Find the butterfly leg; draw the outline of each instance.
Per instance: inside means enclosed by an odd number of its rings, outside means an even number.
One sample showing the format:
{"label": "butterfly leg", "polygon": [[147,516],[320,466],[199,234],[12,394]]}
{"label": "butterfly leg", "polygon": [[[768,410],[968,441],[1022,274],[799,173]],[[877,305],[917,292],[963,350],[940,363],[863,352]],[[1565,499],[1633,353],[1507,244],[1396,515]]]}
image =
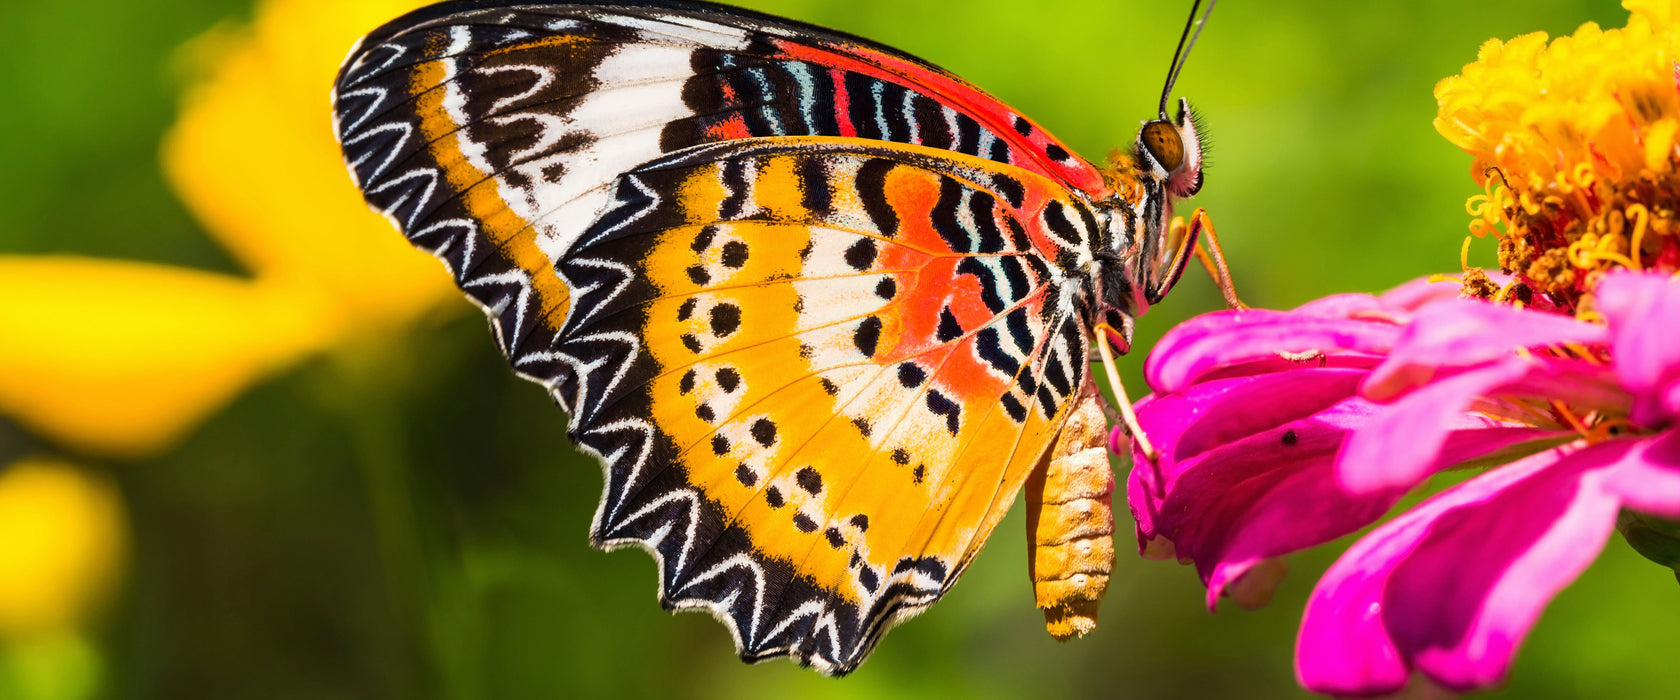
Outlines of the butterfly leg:
{"label": "butterfly leg", "polygon": [[1158,453],[1148,439],[1138,421],[1135,411],[1122,382],[1114,360],[1112,350],[1107,341],[1110,333],[1119,334],[1114,329],[1106,324],[1100,324],[1096,327],[1097,335],[1097,345],[1107,378],[1115,395],[1118,408],[1127,431],[1137,443],[1140,450],[1151,463],[1155,463]]}
{"label": "butterfly leg", "polygon": [[1043,611],[1048,632],[1061,642],[1084,635],[1096,629],[1098,608],[1105,593],[1114,563],[1112,496],[1114,481],[1107,450],[1107,423],[1103,399],[1088,375],[1057,440],[1041,460],[1025,484],[1029,554],[1029,577],[1033,580],[1036,605]]}
{"label": "butterfly leg", "polygon": [[[1193,214],[1189,225],[1193,228],[1192,239],[1196,241],[1194,251],[1196,257],[1219,288],[1229,308],[1238,310],[1250,308],[1238,298],[1221,246],[1206,210],[1198,208]],[[1205,239],[1208,244],[1204,247],[1201,242]]]}

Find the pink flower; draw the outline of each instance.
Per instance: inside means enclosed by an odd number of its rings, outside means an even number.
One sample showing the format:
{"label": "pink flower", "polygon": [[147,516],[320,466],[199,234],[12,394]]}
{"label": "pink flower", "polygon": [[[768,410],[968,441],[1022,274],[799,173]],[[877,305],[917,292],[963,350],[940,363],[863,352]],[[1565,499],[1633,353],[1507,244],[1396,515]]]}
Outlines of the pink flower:
{"label": "pink flower", "polygon": [[1607,274],[1596,290],[1606,327],[1554,313],[1457,298],[1457,285],[1416,282],[1379,297],[1342,294],[1288,312],[1242,311],[1205,315],[1176,328],[1156,346],[1145,369],[1158,394],[1138,403],[1139,422],[1162,453],[1153,466],[1139,454],[1127,488],[1142,551],[1193,562],[1208,587],[1208,605],[1228,594],[1244,605],[1264,604],[1280,572],[1277,556],[1342,537],[1379,520],[1404,494],[1441,470],[1485,467],[1487,471],[1418,505],[1360,539],[1322,578],[1308,602],[1297,646],[1297,675],[1308,689],[1338,695],[1376,695],[1402,690],[1415,675],[1454,692],[1484,688],[1501,682],[1521,641],[1551,598],[1597,557],[1624,510],[1680,519],[1680,333],[1667,323],[1680,323],[1680,282],[1661,274]]}

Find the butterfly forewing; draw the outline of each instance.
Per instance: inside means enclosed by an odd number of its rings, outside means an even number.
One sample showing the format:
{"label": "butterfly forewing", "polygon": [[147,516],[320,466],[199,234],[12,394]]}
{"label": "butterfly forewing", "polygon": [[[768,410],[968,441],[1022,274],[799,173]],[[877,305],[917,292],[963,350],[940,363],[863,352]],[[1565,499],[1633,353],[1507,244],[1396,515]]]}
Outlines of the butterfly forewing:
{"label": "butterfly forewing", "polygon": [[[501,343],[521,371],[542,381],[559,381],[566,370],[547,361],[540,344],[556,329],[567,307],[567,290],[554,285],[546,270],[605,206],[617,175],[651,159],[698,144],[748,137],[799,135],[847,136],[935,147],[1020,165],[1094,192],[1103,186],[1097,172],[1024,117],[940,69],[859,39],[753,13],[690,3],[515,4],[507,3],[445,3],[395,21],[363,40],[341,72],[335,92],[336,126],[353,175],[374,207],[388,214],[412,241],[445,260],[465,290],[495,314]],[[537,346],[522,346],[532,333],[539,335]]]}
{"label": "butterfly forewing", "polygon": [[671,606],[708,608],[731,628],[744,658],[790,655],[834,674],[854,669],[888,626],[938,599],[977,551],[1060,426],[1087,363],[1082,303],[1062,276],[1096,231],[1088,202],[1106,195],[1101,175],[1027,119],[940,69],[861,39],[740,10],[682,2],[531,4],[463,2],[423,9],[374,32],[351,53],[335,87],[335,124],[352,174],[365,196],[417,245],[435,253],[489,316],[513,368],[547,387],[570,413],[573,441],[602,460],[607,478],[593,536],[602,546],[641,545],[661,561],[661,599]]}

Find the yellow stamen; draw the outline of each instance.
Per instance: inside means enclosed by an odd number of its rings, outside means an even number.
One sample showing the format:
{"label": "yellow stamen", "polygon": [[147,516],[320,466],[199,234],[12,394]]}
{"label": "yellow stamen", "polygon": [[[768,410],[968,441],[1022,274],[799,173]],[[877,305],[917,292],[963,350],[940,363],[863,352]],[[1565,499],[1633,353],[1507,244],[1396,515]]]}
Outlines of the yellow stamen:
{"label": "yellow stamen", "polygon": [[1629,219],[1636,219],[1634,232],[1631,238],[1630,253],[1632,270],[1644,270],[1641,258],[1644,235],[1648,226],[1649,212],[1645,205],[1636,203],[1627,208],[1626,215]]}

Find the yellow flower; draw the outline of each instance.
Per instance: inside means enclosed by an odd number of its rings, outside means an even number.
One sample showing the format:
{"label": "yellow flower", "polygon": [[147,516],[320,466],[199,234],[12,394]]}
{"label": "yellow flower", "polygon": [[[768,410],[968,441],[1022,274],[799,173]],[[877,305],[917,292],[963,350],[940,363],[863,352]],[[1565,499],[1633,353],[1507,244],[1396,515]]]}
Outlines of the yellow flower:
{"label": "yellow flower", "polygon": [[270,0],[261,4],[252,28],[219,28],[191,46],[188,61],[207,67],[206,77],[187,91],[179,121],[164,140],[162,157],[168,179],[208,233],[251,273],[245,278],[159,265],[78,257],[0,256],[0,379],[0,412],[51,439],[86,450],[130,457],[164,448],[253,382],[312,353],[397,329],[455,296],[437,263],[411,248],[378,216],[368,211],[346,175],[331,130],[327,91],[344,54],[359,35],[425,0]]}
{"label": "yellow flower", "polygon": [[24,638],[74,627],[103,604],[120,572],[126,544],[126,528],[121,504],[112,484],[63,463],[41,460],[28,460],[0,467],[0,563],[0,638]]}
{"label": "yellow flower", "polygon": [[1612,267],[1674,271],[1680,267],[1680,175],[1675,133],[1680,129],[1680,24],[1680,0],[1623,0],[1631,15],[1626,28],[1605,30],[1592,23],[1550,42],[1542,32],[1484,44],[1476,62],[1436,86],[1438,132],[1473,156],[1473,175],[1487,192],[1470,199],[1473,235],[1499,237],[1501,267],[1514,279],[1501,289],[1478,274],[1466,274],[1466,292],[1536,301],[1591,317],[1590,292],[1599,274]]}

